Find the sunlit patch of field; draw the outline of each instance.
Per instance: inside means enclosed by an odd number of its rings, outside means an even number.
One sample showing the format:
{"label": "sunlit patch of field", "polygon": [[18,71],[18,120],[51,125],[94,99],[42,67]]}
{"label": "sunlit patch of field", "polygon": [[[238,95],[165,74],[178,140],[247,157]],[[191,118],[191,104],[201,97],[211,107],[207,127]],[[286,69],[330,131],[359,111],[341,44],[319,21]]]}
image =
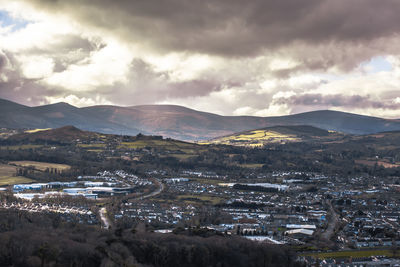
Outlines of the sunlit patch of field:
{"label": "sunlit patch of field", "polygon": [[240,167],[245,168],[253,168],[251,169],[259,168],[263,167],[263,164],[259,164],[256,163],[252,164],[239,164]]}
{"label": "sunlit patch of field", "polygon": [[44,171],[48,168],[49,169],[54,168],[52,169],[62,170],[66,170],[71,168],[71,166],[64,164],[59,164],[43,162],[27,161],[12,161],[8,163],[10,164],[22,167],[29,167],[31,166],[40,171]]}
{"label": "sunlit patch of field", "polygon": [[154,148],[172,151],[181,151],[187,154],[195,154],[201,151],[207,149],[205,148],[201,148],[201,146],[197,144],[181,142],[172,140],[136,140],[138,141],[128,142],[121,142],[121,143],[118,147],[118,149],[140,149],[148,147],[150,148]]}
{"label": "sunlit patch of field", "polygon": [[77,144],[78,147],[87,148],[102,148],[106,147],[106,144],[101,144],[102,143],[98,144]]}
{"label": "sunlit patch of field", "polygon": [[173,143],[167,141],[159,140],[136,140],[138,141],[130,142],[122,142],[120,146],[118,147],[125,148],[130,148],[134,149],[150,147],[158,148],[161,147],[166,149],[173,148],[178,148],[178,146]]}
{"label": "sunlit patch of field", "polygon": [[6,138],[11,135],[8,133],[0,133],[0,138]]}
{"label": "sunlit patch of field", "polygon": [[9,185],[21,183],[29,183],[33,181],[33,180],[30,179],[25,177],[20,176],[16,176],[16,171],[17,173],[16,167],[14,166],[4,164],[0,164],[0,184],[1,186],[5,185]]}
{"label": "sunlit patch of field", "polygon": [[42,129],[36,129],[26,130],[25,133],[34,133],[44,131],[50,130],[53,128],[46,128]]}
{"label": "sunlit patch of field", "polygon": [[125,149],[146,149],[144,148],[153,149],[158,149],[164,151],[168,151],[171,153],[161,156],[164,157],[173,157],[179,160],[186,160],[190,158],[198,155],[198,154],[207,150],[207,147],[198,145],[198,144],[182,142],[173,140],[139,140],[131,142],[121,142],[117,148],[122,150]]}
{"label": "sunlit patch of field", "polygon": [[204,140],[205,141],[198,141],[197,144],[202,145],[207,145],[214,144],[212,142]]}
{"label": "sunlit patch of field", "polygon": [[[269,143],[292,142],[297,142],[302,140],[295,135],[285,134],[274,131],[268,130],[255,130],[235,135],[222,137],[208,142],[219,144],[234,145],[255,147],[259,147],[265,144]],[[203,141],[202,144],[206,144]]]}

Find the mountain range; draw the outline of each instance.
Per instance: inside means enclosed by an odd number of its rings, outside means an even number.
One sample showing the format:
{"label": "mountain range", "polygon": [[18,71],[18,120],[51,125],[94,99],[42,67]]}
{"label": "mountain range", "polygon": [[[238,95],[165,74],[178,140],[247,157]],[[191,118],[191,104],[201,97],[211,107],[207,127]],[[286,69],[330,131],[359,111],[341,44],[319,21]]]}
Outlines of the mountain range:
{"label": "mountain range", "polygon": [[244,131],[274,126],[301,125],[307,125],[329,130],[352,134],[367,134],[400,130],[400,120],[393,120],[328,110],[314,111],[292,115],[268,117],[242,116],[224,116],[195,110],[180,106],[170,105],[147,105],[124,107],[108,105],[94,106],[79,108],[66,103],[60,103],[31,107],[0,99],[0,127],[7,128],[27,128],[31,129],[42,128],[58,128],[68,125],[72,125],[83,130],[114,134],[135,135],[139,133],[169,137],[184,140],[204,140]]}

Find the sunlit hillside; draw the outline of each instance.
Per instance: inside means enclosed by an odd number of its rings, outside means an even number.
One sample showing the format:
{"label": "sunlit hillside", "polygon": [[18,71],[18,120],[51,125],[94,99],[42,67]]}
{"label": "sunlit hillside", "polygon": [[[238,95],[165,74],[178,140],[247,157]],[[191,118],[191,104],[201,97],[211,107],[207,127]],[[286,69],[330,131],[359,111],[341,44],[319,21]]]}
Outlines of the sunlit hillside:
{"label": "sunlit hillside", "polygon": [[246,146],[255,147],[262,146],[266,144],[272,144],[277,143],[284,144],[290,142],[296,142],[317,140],[335,140],[344,136],[338,132],[324,130],[310,126],[277,126],[267,128],[248,131],[213,139],[205,142],[201,142],[201,144],[221,144],[241,146]]}

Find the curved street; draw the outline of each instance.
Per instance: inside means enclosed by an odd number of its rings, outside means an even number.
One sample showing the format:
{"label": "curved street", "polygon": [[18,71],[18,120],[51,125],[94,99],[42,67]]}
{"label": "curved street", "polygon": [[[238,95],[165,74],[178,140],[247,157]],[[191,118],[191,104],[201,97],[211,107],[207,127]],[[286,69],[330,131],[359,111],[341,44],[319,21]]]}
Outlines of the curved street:
{"label": "curved street", "polygon": [[149,198],[155,196],[159,194],[163,191],[165,187],[163,183],[159,180],[158,179],[154,179],[156,184],[157,182],[159,186],[158,187],[156,190],[146,195],[139,198],[140,199],[144,199]]}

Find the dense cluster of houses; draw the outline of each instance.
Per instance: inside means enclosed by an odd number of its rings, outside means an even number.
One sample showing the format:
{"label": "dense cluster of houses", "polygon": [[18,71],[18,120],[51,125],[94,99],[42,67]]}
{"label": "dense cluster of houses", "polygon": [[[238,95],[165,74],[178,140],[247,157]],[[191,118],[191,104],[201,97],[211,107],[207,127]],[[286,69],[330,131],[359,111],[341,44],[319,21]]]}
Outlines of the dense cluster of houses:
{"label": "dense cluster of houses", "polygon": [[176,225],[178,223],[191,220],[196,214],[197,209],[192,205],[185,205],[162,203],[141,202],[131,203],[125,203],[124,206],[119,213],[115,215],[115,219],[119,219],[125,216],[126,217],[135,218],[149,223],[154,222],[158,222],[164,224]]}
{"label": "dense cluster of houses", "polygon": [[[152,170],[147,172],[162,182],[165,186],[161,196],[156,200],[151,197],[137,201],[124,202],[114,214],[116,220],[123,218],[132,218],[172,228],[181,225],[196,223],[224,233],[241,235],[252,240],[266,240],[273,243],[305,244],[319,238],[334,239],[341,249],[400,246],[400,200],[398,196],[400,186],[396,184],[394,178],[377,180],[373,177],[357,177],[347,178],[322,175],[317,173],[297,172],[252,173],[244,177],[234,179],[229,177],[211,172],[197,171],[183,171],[173,174],[160,170]],[[87,198],[96,198],[131,194],[138,188],[153,184],[152,180],[138,177],[123,171],[105,171],[93,176],[79,176],[76,181],[23,184],[13,185],[12,190],[16,197],[26,199],[50,197],[54,195],[62,195],[83,196]],[[205,219],[193,220],[208,213],[223,214],[220,218],[212,223]]]}
{"label": "dense cluster of houses", "polygon": [[[295,172],[275,172],[268,174],[253,174],[241,180],[233,181],[228,177],[193,171],[184,171],[178,174],[180,178],[173,178],[169,176],[163,180],[166,185],[166,193],[175,196],[182,196],[164,203],[157,202],[133,203],[126,204],[117,215],[117,219],[123,216],[136,217],[148,222],[157,221],[173,225],[191,220],[192,216],[197,213],[207,205],[227,215],[227,220],[222,222],[218,225],[206,225],[221,232],[246,236],[256,240],[266,239],[272,241],[286,243],[304,244],[316,238],[323,236],[327,238],[334,234],[339,246],[345,248],[355,248],[400,245],[400,201],[396,195],[400,188],[389,184],[391,182],[381,180],[379,184],[371,187],[371,177],[364,177],[344,178],[313,173]],[[248,185],[246,189],[234,187],[235,184]],[[207,199],[219,199],[218,203],[211,201],[207,203]],[[262,187],[275,190],[256,190]],[[162,171],[154,171],[162,177]],[[204,179],[207,175],[214,178]],[[335,228],[341,230],[334,233]],[[338,219],[332,220],[335,215]],[[331,224],[333,229],[328,229]]]}
{"label": "dense cluster of houses", "polygon": [[70,206],[58,204],[43,203],[31,202],[23,202],[25,203],[13,202],[9,203],[5,202],[0,202],[0,209],[7,209],[18,210],[36,213],[57,213],[67,221],[74,219],[81,223],[90,224],[98,224],[99,222],[95,213],[91,211],[88,207],[82,206]]}

